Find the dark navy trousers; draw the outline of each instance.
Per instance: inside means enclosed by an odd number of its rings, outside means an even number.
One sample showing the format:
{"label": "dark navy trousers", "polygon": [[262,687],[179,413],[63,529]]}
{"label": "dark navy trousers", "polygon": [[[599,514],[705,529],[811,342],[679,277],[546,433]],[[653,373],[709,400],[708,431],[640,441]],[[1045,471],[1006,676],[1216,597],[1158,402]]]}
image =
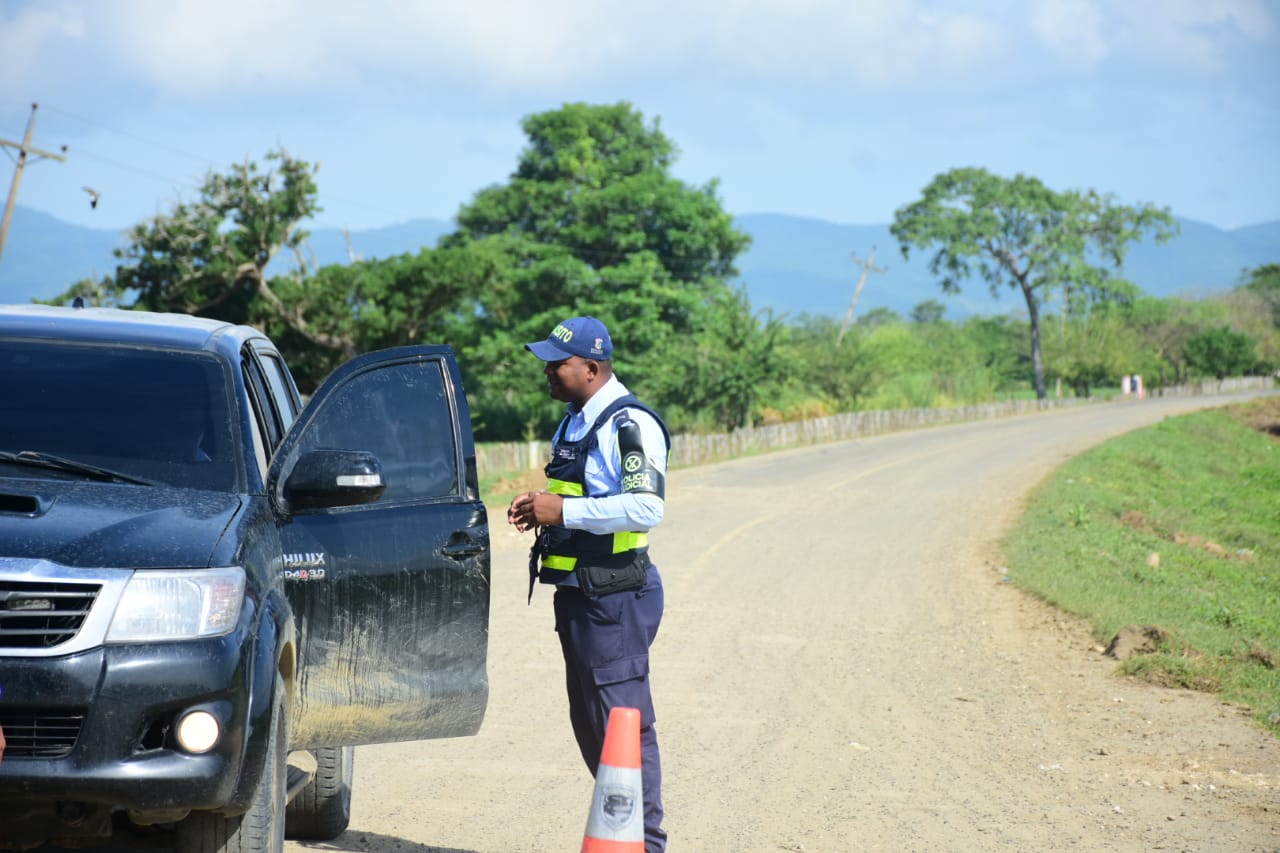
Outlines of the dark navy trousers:
{"label": "dark navy trousers", "polygon": [[589,599],[577,587],[557,587],[554,599],[555,622],[566,665],[566,681],[571,725],[584,760],[594,778],[600,761],[609,713],[614,706],[638,708],[641,718],[642,778],[646,853],[662,853],[666,845],[666,832],[662,829],[661,768],[649,678],[649,648],[657,634],[664,607],[664,592],[656,566],[649,567],[644,588]]}

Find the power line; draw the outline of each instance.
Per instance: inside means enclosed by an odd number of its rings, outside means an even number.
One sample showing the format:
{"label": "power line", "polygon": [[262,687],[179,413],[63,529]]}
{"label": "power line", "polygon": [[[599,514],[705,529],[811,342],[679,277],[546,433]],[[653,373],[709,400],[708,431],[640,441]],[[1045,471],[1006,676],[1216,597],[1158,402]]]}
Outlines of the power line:
{"label": "power line", "polygon": [[101,124],[88,118],[70,112],[53,105],[45,105],[47,110],[78,121],[96,130],[109,132],[155,148],[199,162],[212,163],[211,159],[174,147],[157,143],[152,139],[144,137]]}
{"label": "power line", "polygon": [[[158,143],[151,139],[112,127],[55,106],[45,105],[47,110],[75,120],[92,129],[117,135],[162,151],[183,157],[202,164],[207,172],[214,169],[215,158],[199,155],[183,149]],[[77,146],[77,152],[113,167],[167,183],[171,186],[189,187],[194,190],[200,186],[187,178],[180,181],[84,150]],[[370,204],[359,200],[343,198],[327,193],[324,198],[331,201],[404,220],[416,218],[405,213]]]}

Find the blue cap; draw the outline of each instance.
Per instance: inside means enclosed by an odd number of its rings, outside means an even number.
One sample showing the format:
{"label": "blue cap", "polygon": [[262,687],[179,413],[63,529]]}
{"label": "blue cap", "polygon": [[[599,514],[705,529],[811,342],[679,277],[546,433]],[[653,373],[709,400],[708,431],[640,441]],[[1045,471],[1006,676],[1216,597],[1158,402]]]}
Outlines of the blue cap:
{"label": "blue cap", "polygon": [[612,344],[608,331],[604,323],[594,317],[574,317],[559,323],[545,340],[527,344],[525,348],[542,360],[548,362],[560,361],[573,356],[599,361],[611,360]]}

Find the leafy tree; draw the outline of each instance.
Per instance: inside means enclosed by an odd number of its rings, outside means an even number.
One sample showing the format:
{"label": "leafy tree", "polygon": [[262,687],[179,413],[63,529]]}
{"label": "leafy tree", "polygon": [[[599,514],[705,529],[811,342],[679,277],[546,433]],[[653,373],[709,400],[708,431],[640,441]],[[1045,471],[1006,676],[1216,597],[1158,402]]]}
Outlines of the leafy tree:
{"label": "leafy tree", "polygon": [[1260,298],[1268,310],[1274,325],[1280,328],[1280,263],[1269,263],[1243,272],[1241,289]]}
{"label": "leafy tree", "polygon": [[780,359],[777,349],[783,325],[767,311],[753,317],[745,293],[739,289],[716,294],[708,312],[706,332],[692,339],[692,348],[681,347],[671,360],[681,368],[653,374],[648,391],[665,402],[664,414],[668,420],[694,428],[733,429],[753,424],[763,384],[778,372]]}
{"label": "leafy tree", "polygon": [[1002,315],[993,317],[974,316],[964,321],[959,330],[977,356],[977,367],[988,377],[994,391],[1007,391],[1016,386],[1021,387],[1031,378],[1030,362],[1021,343],[1023,333],[1014,326],[1014,321],[1008,316]]}
{"label": "leafy tree", "polygon": [[1243,333],[1235,332],[1226,326],[1203,331],[1191,337],[1185,345],[1185,357],[1192,370],[1202,375],[1214,376],[1220,381],[1227,377],[1246,374],[1255,366],[1257,359],[1253,340]]}
{"label": "leafy tree", "polygon": [[1142,350],[1142,342],[1129,325],[1127,307],[1111,303],[1100,303],[1072,313],[1065,313],[1045,318],[1047,330],[1044,339],[1046,371],[1071,387],[1078,397],[1090,397],[1094,388],[1106,385],[1118,386],[1120,376],[1141,372],[1148,361]]}
{"label": "leafy tree", "polygon": [[1122,373],[1139,373],[1149,378],[1158,376],[1158,385],[1183,383],[1187,378],[1187,363],[1184,353],[1187,340],[1206,328],[1226,323],[1228,319],[1224,306],[1212,301],[1190,301],[1174,298],[1143,297],[1124,307],[1125,329],[1138,342],[1140,352],[1144,354],[1141,364],[1126,366]]}
{"label": "leafy tree", "polygon": [[884,325],[895,325],[903,322],[901,315],[889,308],[881,306],[866,312],[855,321],[855,325],[868,329],[874,329]]}
{"label": "leafy tree", "polygon": [[1241,332],[1252,338],[1256,345],[1259,361],[1258,368],[1262,370],[1274,370],[1280,367],[1280,264],[1266,264],[1244,272],[1241,286],[1218,298],[1225,304],[1230,319],[1229,324],[1234,331]]}
{"label": "leafy tree", "polygon": [[986,402],[993,399],[1002,378],[988,367],[992,357],[978,345],[978,338],[966,333],[963,327],[939,319],[925,323],[915,322],[908,328],[920,344],[920,358],[915,370],[927,371],[932,377],[932,386],[936,391],[934,405],[953,405]]}
{"label": "leafy tree", "polygon": [[[194,202],[178,202],[169,213],[136,225],[130,232],[130,245],[113,253],[121,262],[114,275],[99,282],[80,282],[52,301],[65,304],[78,295],[95,304],[198,315],[238,323],[270,321],[310,348],[330,349],[343,356],[354,355],[358,349],[352,336],[331,334],[313,323],[310,311],[336,307],[318,299],[298,298],[308,268],[302,250],[309,233],[300,224],[321,210],[317,203],[316,168],[281,149],[265,154],[266,168],[248,160],[234,166],[225,174],[209,172]],[[290,277],[270,279],[265,269],[282,252],[293,253],[297,267]],[[283,299],[280,290],[294,293],[294,299]]]}
{"label": "leafy tree", "polygon": [[[478,310],[463,346],[483,437],[492,438],[540,434],[553,427],[561,407],[548,401],[534,360],[522,357],[521,344],[544,337],[565,316],[590,313],[607,323],[615,340],[615,358],[625,379],[657,406],[680,411],[689,391],[679,380],[682,364],[695,363],[726,343],[716,337],[730,328],[731,339],[754,322],[745,298],[735,298],[727,281],[736,274],[733,261],[749,242],[717,199],[717,182],[693,188],[669,175],[677,150],[661,130],[624,102],[614,105],[571,104],[526,118],[522,126],[529,140],[508,183],[484,188],[458,213],[458,231],[442,240],[443,248],[495,241],[510,260],[504,281],[477,294]],[[741,400],[717,411],[732,428],[746,407]]]}
{"label": "leafy tree", "polygon": [[860,401],[871,391],[872,367],[864,346],[865,330],[855,325],[847,334],[838,348],[831,346],[840,326],[835,317],[804,314],[786,327],[786,333],[779,343],[777,370],[772,378],[766,381],[765,396],[775,414],[774,420],[822,416],[838,411],[848,411],[858,408]]}
{"label": "leafy tree", "polygon": [[53,305],[71,305],[78,299],[85,305],[114,308],[128,307],[122,303],[122,295],[116,287],[114,277],[105,276],[98,279],[85,278],[75,283],[64,292],[48,300],[32,299],[35,303]]}
{"label": "leafy tree", "polygon": [[[251,320],[274,339],[289,362],[301,389],[309,392],[340,363],[356,353],[404,345],[456,340],[471,321],[474,294],[499,285],[505,274],[506,258],[488,246],[466,246],[447,249],[422,249],[418,254],[321,267],[311,277],[274,279],[273,286],[281,302],[306,321],[310,336],[305,335],[267,304],[255,302]],[[315,338],[345,342],[342,348],[316,346]]]}
{"label": "leafy tree", "polygon": [[911,311],[911,319],[913,323],[922,324],[932,324],[942,322],[946,309],[942,303],[934,299],[927,299],[917,304]]}
{"label": "leafy tree", "polygon": [[914,333],[913,327],[901,322],[878,324],[867,331],[863,343],[873,391],[867,405],[876,408],[920,407],[932,405],[935,401],[939,390],[936,378],[929,366],[929,356],[924,338]]}
{"label": "leafy tree", "polygon": [[977,168],[959,168],[937,176],[923,191],[921,199],[896,211],[891,229],[906,259],[912,249],[937,248],[929,264],[932,272],[943,275],[939,284],[946,294],[960,292],[960,282],[976,272],[987,282],[994,296],[1002,284],[1019,289],[1028,309],[1035,389],[1040,400],[1046,396],[1045,371],[1041,345],[1040,313],[1044,301],[1056,290],[1064,306],[1075,306],[1097,300],[1131,299],[1136,291],[1131,284],[1111,277],[1110,266],[1121,267],[1128,245],[1150,229],[1161,242],[1176,233],[1176,224],[1167,209],[1122,206],[1095,192],[1055,192],[1036,179],[1019,174],[1010,180]]}
{"label": "leafy tree", "polygon": [[[299,255],[307,234],[299,224],[320,210],[316,202],[315,168],[281,150],[266,154],[266,170],[249,161],[233,166],[228,174],[208,173],[196,202],[178,202],[170,212],[135,226],[130,233],[130,245],[114,252],[121,261],[114,276],[101,282],[96,294],[100,300],[147,310],[195,314],[239,323],[249,321],[251,301],[263,298],[280,316],[305,334],[305,319],[286,308],[272,289],[264,269],[283,250]],[[85,282],[62,296],[85,295]]]}
{"label": "leafy tree", "polygon": [[[358,353],[402,344],[452,339],[457,327],[469,321],[476,292],[499,287],[508,260],[497,245],[421,251],[418,255],[329,266],[311,272],[303,253],[308,234],[299,225],[318,211],[315,168],[281,150],[266,154],[266,169],[251,162],[235,165],[225,174],[208,174],[197,201],[176,204],[170,212],[133,227],[130,246],[115,252],[123,262],[112,277],[79,282],[53,302],[66,303],[78,296],[91,304],[193,314],[260,327],[277,341],[303,391],[309,391],[340,362]],[[268,277],[266,267],[283,252],[292,252],[296,266],[289,274]]]}

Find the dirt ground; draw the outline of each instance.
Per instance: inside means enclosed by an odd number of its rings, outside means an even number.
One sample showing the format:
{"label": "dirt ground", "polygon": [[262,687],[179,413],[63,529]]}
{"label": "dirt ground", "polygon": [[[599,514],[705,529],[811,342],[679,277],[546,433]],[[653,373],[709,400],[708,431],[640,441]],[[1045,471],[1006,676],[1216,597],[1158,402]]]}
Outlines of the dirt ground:
{"label": "dirt ground", "polygon": [[[817,447],[670,473],[667,516],[651,539],[666,585],[666,616],[653,653],[653,684],[663,750],[670,851],[1219,851],[1280,851],[1280,741],[1250,723],[1244,712],[1208,695],[1155,687],[1122,677],[1085,625],[1035,601],[1009,583],[996,544],[1036,482],[1066,458],[1106,438],[1221,399],[1197,398],[1119,402]],[[566,716],[561,667],[546,588],[526,604],[526,540],[495,516],[489,710],[479,736],[464,739],[358,748],[351,829],[333,843],[287,845],[288,850],[463,853],[578,850],[593,786],[577,755]]]}
{"label": "dirt ground", "polygon": [[1277,441],[1280,441],[1280,395],[1262,398],[1254,401],[1240,409],[1240,416],[1243,421],[1255,429],[1267,434]]}

